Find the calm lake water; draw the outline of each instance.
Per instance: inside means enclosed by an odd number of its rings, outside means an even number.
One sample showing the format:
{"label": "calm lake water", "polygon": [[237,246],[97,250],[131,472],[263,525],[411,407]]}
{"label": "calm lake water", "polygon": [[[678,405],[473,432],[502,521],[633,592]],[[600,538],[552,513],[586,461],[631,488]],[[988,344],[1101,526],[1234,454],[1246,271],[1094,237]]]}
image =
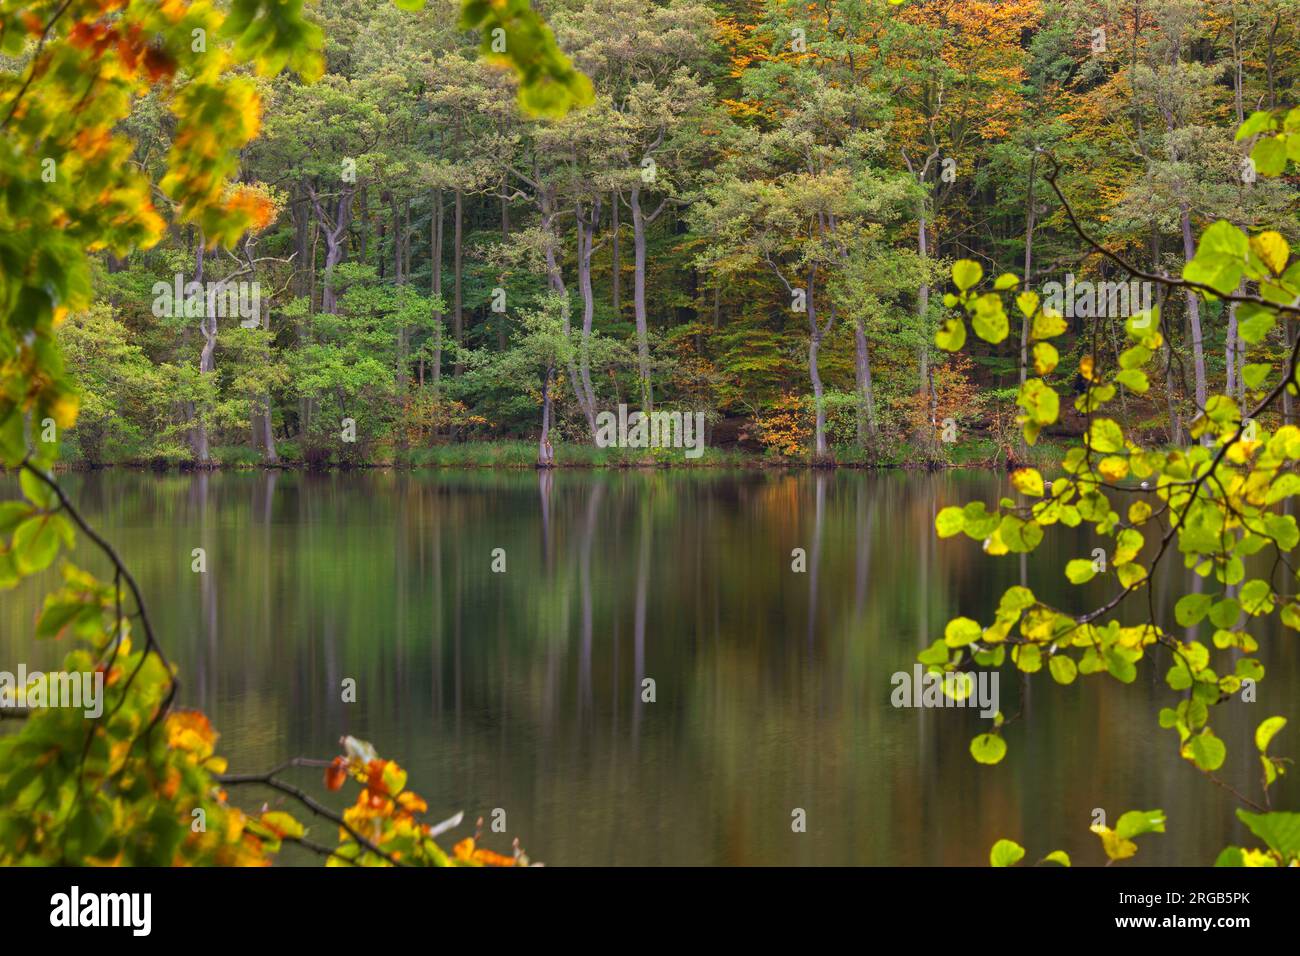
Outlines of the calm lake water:
{"label": "calm lake water", "polygon": [[[1143,664],[1133,686],[1099,675],[1064,688],[1037,674],[1024,697],[1009,669],[1002,676],[1002,711],[1026,716],[1008,730],[1009,756],[996,768],[976,765],[966,748],[986,723],[971,711],[893,708],[891,674],[907,670],[956,613],[989,622],[1004,587],[1023,581],[1045,598],[1081,611],[1110,593],[1115,579],[1073,588],[1061,568],[1101,543],[1086,529],[1057,529],[1030,558],[988,558],[968,538],[935,539],[933,517],[945,505],[1012,494],[1004,476],[988,473],[654,473],[437,471],[411,473],[154,475],[128,471],[66,476],[65,485],[91,521],[118,545],[152,605],[155,626],[184,678],[184,702],[211,715],[234,773],[261,770],[293,755],[332,757],[341,734],[357,735],[406,767],[436,820],[464,808],[468,821],[504,808],[509,834],[486,841],[502,851],[516,834],[533,857],[554,865],[760,864],[986,865],[990,845],[1005,835],[1025,845],[1032,860],[1061,847],[1081,865],[1102,862],[1100,843],[1088,830],[1094,810],[1165,809],[1169,833],[1141,838],[1138,863],[1200,865],[1247,835],[1231,814],[1235,803],[1177,756],[1175,733],[1157,728],[1156,712],[1177,699],[1162,681],[1168,659]],[[1293,718],[1272,749],[1295,755],[1300,637],[1272,623],[1258,631],[1267,672],[1257,702],[1216,709],[1216,730],[1230,748],[1223,778],[1257,795],[1252,729],[1274,712]],[[0,668],[49,666],[59,648],[32,645],[29,636],[43,581],[0,595]],[[288,774],[341,805],[307,769]],[[1172,621],[1173,588],[1161,587],[1155,605]],[[205,548],[208,573],[191,572],[191,550]],[[806,548],[807,573],[791,571],[793,548]],[[357,703],[341,702],[343,679],[356,679]],[[791,832],[793,809],[806,810],[807,833]],[[642,678],[655,681],[655,702],[641,702]],[[1277,803],[1294,804],[1295,783],[1283,783]],[[506,574],[491,571],[497,548],[505,550]],[[269,793],[234,794],[255,808]],[[83,541],[78,559],[102,571]]]}

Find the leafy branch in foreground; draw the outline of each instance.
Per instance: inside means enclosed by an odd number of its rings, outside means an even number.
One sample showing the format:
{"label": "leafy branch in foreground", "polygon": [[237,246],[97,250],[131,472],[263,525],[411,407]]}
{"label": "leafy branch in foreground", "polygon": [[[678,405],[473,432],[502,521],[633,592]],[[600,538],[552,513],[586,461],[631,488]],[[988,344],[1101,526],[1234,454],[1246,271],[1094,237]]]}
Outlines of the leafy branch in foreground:
{"label": "leafy branch in foreground", "polygon": [[[1258,354],[1243,370],[1248,406],[1228,394],[1210,395],[1191,424],[1194,447],[1145,447],[1105,411],[1122,390],[1141,396],[1150,389],[1149,367],[1166,342],[1160,305],[1133,314],[1123,324],[1128,341],[1116,347],[1095,318],[1077,372],[1086,386],[1073,402],[1085,422],[1082,437],[1064,456],[1061,476],[1049,482],[1034,468],[1019,468],[1010,477],[1018,497],[1004,497],[992,511],[981,501],[941,509],[935,527],[943,539],[964,533],[991,555],[1032,552],[1052,525],[1090,525],[1103,541],[1102,558],[1070,560],[1063,572],[1077,586],[1099,577],[1116,582],[1112,597],[1082,614],[1055,607],[1019,584],[1005,591],[992,624],[956,617],[918,660],[939,674],[1012,663],[1024,676],[1046,669],[1060,685],[1103,672],[1125,684],[1135,681],[1140,663],[1161,649],[1169,655],[1165,681],[1182,699],[1159,713],[1159,725],[1178,734],[1178,754],[1252,810],[1237,815],[1268,849],[1226,849],[1217,862],[1226,865],[1284,865],[1300,861],[1300,814],[1269,812],[1269,787],[1286,768],[1266,748],[1286,719],[1272,716],[1257,729],[1263,803],[1248,797],[1215,775],[1225,763],[1227,747],[1211,728],[1211,709],[1239,698],[1252,701],[1265,672],[1247,623],[1277,617],[1283,626],[1300,631],[1300,602],[1284,580],[1298,574],[1290,559],[1300,537],[1296,519],[1277,506],[1300,492],[1300,428],[1278,420],[1276,407],[1284,393],[1296,395],[1300,338],[1278,368],[1268,357],[1266,339],[1280,321],[1300,320],[1300,262],[1292,262],[1288,242],[1275,230],[1250,235],[1225,220],[1209,225],[1180,277],[1140,271],[1087,235],[1058,186],[1055,162],[1048,181],[1073,227],[1090,249],[1135,277],[1236,307],[1241,340]],[[1025,442],[1031,445],[1060,418],[1061,395],[1050,382],[1060,357],[1051,340],[1067,330],[1063,316],[1026,289],[1014,298],[1024,326],[1024,375],[1017,399]],[[1021,278],[1008,272],[982,290],[983,268],[972,260],[960,260],[951,269],[956,292],[944,297],[951,314],[935,336],[940,349],[960,351],[968,330],[992,345],[1005,341],[1011,329],[1004,297],[1020,287]],[[1300,109],[1284,118],[1252,116],[1237,137],[1270,133],[1254,147],[1260,172],[1275,176],[1300,149]],[[1187,569],[1219,587],[1180,595],[1173,610],[1183,638],[1157,616],[1151,583],[1156,568],[1176,551]],[[991,730],[974,738],[970,752],[980,763],[997,764],[1006,755],[1005,719],[998,713]],[[1133,855],[1122,829],[1100,833],[1111,861]],[[1145,592],[1146,606],[1140,624],[1118,616],[1129,599]],[[1207,618],[1213,629],[1210,646],[1196,638],[1196,630]],[[1111,495],[1124,495],[1128,506],[1112,504]]]}
{"label": "leafy branch in foreground", "polygon": [[[133,144],[123,130],[135,102],[151,94],[171,110],[176,132],[157,192],[176,223],[196,225],[207,247],[230,246],[266,225],[273,211],[264,192],[236,183],[240,152],[260,131],[261,105],[254,82],[236,69],[246,64],[265,77],[290,67],[309,82],[322,73],[321,30],[303,16],[303,1],[234,0],[222,10],[207,3],[74,0],[50,0],[29,4],[0,4],[0,55],[20,61],[20,69],[0,72],[0,125],[7,148],[0,151],[0,467],[18,469],[23,500],[0,502],[0,590],[47,570],[81,531],[99,548],[114,570],[111,585],[70,562],[62,564],[63,587],[47,595],[34,629],[37,639],[74,638],[60,677],[38,675],[13,690],[5,716],[23,718],[19,732],[0,738],[0,864],[267,864],[286,839],[348,864],[509,865],[528,862],[519,850],[512,858],[477,849],[472,837],[445,854],[432,839],[449,827],[419,822],[427,806],[405,787],[406,773],[358,741],[330,769],[326,785],[336,790],[347,774],[363,784],[355,805],[338,815],[275,774],[225,777],[226,761],[215,753],[217,735],[204,714],[172,707],[180,684],[157,639],[136,581],[111,545],[85,521],[50,474],[57,443],[44,433],[73,426],[80,402],[54,335],[66,315],[91,305],[90,254],[106,249],[117,255],[157,244],[167,227],[148,173],[131,161]],[[483,29],[485,47],[504,39],[506,61],[521,74],[521,100],[536,108],[558,113],[590,97],[590,85],[571,66],[526,0],[464,4],[464,25]],[[270,787],[340,827],[337,848],[310,839],[301,823],[278,809],[252,816],[229,804],[222,784],[255,783]],[[100,689],[98,711],[47,705],[54,683],[69,675],[89,675]],[[422,6],[422,0],[397,0],[403,8]]]}
{"label": "leafy branch in foreground", "polygon": [[[1102,823],[1094,823],[1090,829],[1099,836],[1107,861],[1106,865],[1135,856],[1138,848],[1133,841],[1136,837],[1149,832],[1164,832],[1165,818],[1163,810],[1131,811],[1122,814],[1113,830]],[[990,865],[994,867],[1015,866],[1025,855],[1025,849],[1013,840],[1002,839],[996,842],[990,852]],[[1048,854],[1039,863],[1051,863],[1067,867],[1072,865],[1070,857],[1063,851],[1057,850]]]}

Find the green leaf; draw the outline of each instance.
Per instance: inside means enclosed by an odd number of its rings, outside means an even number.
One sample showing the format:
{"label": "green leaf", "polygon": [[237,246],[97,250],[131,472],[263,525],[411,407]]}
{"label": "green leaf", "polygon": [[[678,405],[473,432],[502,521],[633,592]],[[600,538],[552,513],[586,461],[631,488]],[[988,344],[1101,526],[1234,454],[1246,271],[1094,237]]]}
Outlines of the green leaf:
{"label": "green leaf", "polygon": [[1000,616],[1017,613],[1036,604],[1036,599],[1032,591],[1025,587],[1017,585],[1009,588],[1004,594],[1000,601],[998,612]]}
{"label": "green leaf", "polygon": [[1242,847],[1230,846],[1222,850],[1216,859],[1214,865],[1216,867],[1240,867],[1244,866]]}
{"label": "green leaf", "polygon": [[1251,153],[1256,169],[1261,175],[1270,176],[1278,176],[1284,171],[1287,158],[1286,141],[1280,136],[1264,135],[1257,141]]}
{"label": "green leaf", "polygon": [[1058,850],[1050,853],[1046,856],[1042,862],[1047,863],[1054,863],[1066,867],[1071,867],[1071,859],[1065,851]]}
{"label": "green leaf", "polygon": [[945,629],[944,643],[949,647],[955,648],[965,646],[978,640],[982,634],[982,629],[976,621],[965,617],[957,617],[949,622]]}
{"label": "green leaf", "polygon": [[922,664],[938,666],[946,665],[949,660],[949,651],[946,644],[941,639],[935,641],[931,646],[917,655],[917,660]]}
{"label": "green leaf", "polygon": [[1000,736],[992,733],[986,733],[976,736],[971,742],[970,751],[973,758],[979,763],[987,765],[993,765],[999,763],[1004,757],[1007,751],[1007,746]]}
{"label": "green leaf", "polygon": [[49,566],[57,555],[59,547],[59,538],[57,526],[49,515],[39,515],[25,520],[13,534],[13,549],[15,561],[20,572],[28,576]]}
{"label": "green leaf", "polygon": [[1149,390],[1149,382],[1146,373],[1139,369],[1125,369],[1115,375],[1115,381],[1136,394],[1143,395]]}
{"label": "green leaf", "polygon": [[1076,585],[1085,583],[1093,578],[1097,572],[1092,560],[1086,559],[1075,559],[1068,562],[1065,571],[1066,577]]}
{"label": "green leaf", "polygon": [[1133,661],[1123,654],[1119,648],[1113,647],[1106,651],[1105,655],[1108,673],[1123,683],[1132,683],[1136,677],[1136,667]]}
{"label": "green leaf", "polygon": [[1257,748],[1261,754],[1266,753],[1269,744],[1274,736],[1284,728],[1287,722],[1286,718],[1279,716],[1273,716],[1260,723],[1255,732],[1255,741]]}
{"label": "green leaf", "polygon": [[1151,832],[1165,832],[1166,817],[1163,810],[1158,809],[1150,811],[1130,811],[1123,814],[1116,825],[1116,832],[1123,839],[1129,839]]}
{"label": "green leaf", "polygon": [[1227,598],[1214,604],[1209,613],[1210,622],[1218,629],[1230,629],[1236,626],[1240,616],[1241,606],[1235,598]]}
{"label": "green leaf", "polygon": [[0,503],[0,534],[9,534],[24,520],[32,515],[34,509],[25,501],[6,501]]}
{"label": "green leaf", "polygon": [[1123,432],[1119,425],[1113,420],[1105,418],[1098,418],[1093,420],[1088,432],[1087,439],[1088,444],[1094,451],[1104,454],[1108,454],[1124,450],[1125,446]]}
{"label": "green leaf", "polygon": [[1234,140],[1238,142],[1271,129],[1273,125],[1273,114],[1267,110],[1260,110],[1252,113],[1241,125],[1235,133]]}
{"label": "green leaf", "polygon": [[1255,303],[1243,303],[1238,306],[1237,314],[1238,322],[1238,335],[1245,342],[1252,345],[1260,343],[1273,328],[1276,322],[1276,314],[1268,309]]}
{"label": "green leaf", "polygon": [[1256,363],[1247,365],[1242,368],[1242,377],[1247,387],[1256,391],[1267,379],[1272,370],[1272,365],[1268,363]]}
{"label": "green leaf", "polygon": [[965,520],[962,508],[954,506],[950,506],[942,509],[936,517],[935,524],[936,532],[940,538],[948,538],[959,534],[964,528]]}
{"label": "green leaf", "polygon": [[1204,619],[1214,601],[1213,595],[1199,594],[1192,593],[1180,598],[1175,606],[1175,618],[1178,624],[1183,627],[1190,627],[1194,626]]}
{"label": "green leaf", "polygon": [[1273,812],[1258,814],[1238,809],[1237,816],[1252,832],[1270,848],[1288,860],[1300,856],[1300,813],[1288,812]]}
{"label": "green leaf", "polygon": [[1013,841],[1006,839],[1000,839],[995,843],[990,852],[990,865],[994,867],[1007,867],[1012,866],[1021,860],[1026,855],[1023,847]]}
{"label": "green leaf", "polygon": [[20,482],[24,496],[36,507],[43,510],[52,510],[57,503],[57,499],[52,489],[43,481],[28,469],[24,467],[20,473]]}
{"label": "green leaf", "polygon": [[1078,671],[1075,661],[1067,655],[1057,654],[1049,658],[1049,670],[1051,675],[1056,682],[1063,685],[1069,685],[1076,679]]}
{"label": "green leaf", "polygon": [[1222,741],[1215,736],[1212,731],[1207,728],[1200,734],[1191,738],[1187,745],[1192,760],[1199,769],[1212,772],[1220,768],[1226,757],[1226,748]]}

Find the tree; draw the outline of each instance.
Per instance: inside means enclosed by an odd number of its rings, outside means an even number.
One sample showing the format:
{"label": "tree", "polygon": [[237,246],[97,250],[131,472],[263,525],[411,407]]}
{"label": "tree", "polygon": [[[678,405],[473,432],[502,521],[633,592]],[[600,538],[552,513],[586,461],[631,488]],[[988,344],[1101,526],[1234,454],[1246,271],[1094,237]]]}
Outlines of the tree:
{"label": "tree", "polygon": [[[1162,343],[1164,325],[1158,308],[1140,312],[1126,321],[1128,345],[1111,366],[1100,353],[1085,354],[1078,367],[1088,386],[1074,404],[1089,420],[1083,439],[1066,453],[1063,476],[1048,484],[1034,468],[1019,469],[1011,478],[1020,500],[1004,499],[993,512],[981,502],[942,508],[934,522],[940,538],[965,533],[992,555],[1032,552],[1052,525],[1088,523],[1113,543],[1108,566],[1082,557],[1068,562],[1064,573],[1075,584],[1114,575],[1113,597],[1083,614],[1050,606],[1021,585],[1004,593],[994,622],[986,628],[966,616],[950,620],[942,637],[918,657],[930,670],[945,674],[1010,662],[1026,675],[1047,668],[1056,683],[1070,684],[1079,676],[1106,673],[1125,684],[1135,681],[1139,665],[1158,649],[1170,653],[1165,682],[1182,699],[1160,712],[1160,726],[1177,732],[1179,755],[1256,812],[1239,811],[1239,816],[1266,845],[1265,851],[1228,847],[1217,862],[1228,865],[1285,865],[1300,859],[1293,814],[1270,812],[1268,791],[1282,765],[1267,753],[1270,741],[1287,721],[1273,716],[1259,725],[1255,739],[1262,770],[1259,802],[1215,778],[1226,757],[1226,745],[1211,729],[1211,709],[1250,696],[1265,670],[1253,655],[1260,647],[1242,619],[1277,617],[1283,626],[1300,629],[1300,606],[1276,578],[1300,539],[1295,517],[1277,506],[1300,491],[1300,428],[1275,422],[1281,395],[1296,390],[1300,348],[1293,347],[1279,370],[1269,363],[1249,364],[1248,407],[1223,392],[1208,397],[1191,431],[1202,443],[1189,449],[1145,448],[1103,411],[1122,389],[1141,395],[1149,388],[1147,368]],[[1058,187],[1054,168],[1047,178],[1086,245],[1131,276],[1187,293],[1207,303],[1231,302],[1243,317],[1240,335],[1249,346],[1261,343],[1278,322],[1300,319],[1300,270],[1284,237],[1271,229],[1251,235],[1223,219],[1205,229],[1180,277],[1144,271],[1108,250],[1082,230]],[[971,260],[956,262],[947,305],[962,308],[939,333],[937,345],[953,351],[963,348],[968,317],[977,336],[996,343],[1009,334],[1002,296],[1019,285],[1018,277],[1006,273],[981,293],[982,268]],[[1174,627],[1158,617],[1152,601],[1142,623],[1124,623],[1119,617],[1130,598],[1152,590],[1154,574],[1174,546],[1188,569],[1224,588],[1218,595],[1197,589],[1180,597],[1173,608]],[[1257,137],[1251,155],[1263,175],[1278,175],[1300,145],[1279,116],[1261,110],[1237,130],[1238,141]],[[1059,395],[1047,380],[1056,362],[1041,361],[1042,377],[1026,380],[1019,393],[1025,439],[1032,444],[1059,415]],[[1028,290],[1016,296],[1016,307],[1030,317],[1036,358],[1055,355],[1051,341],[1066,329],[1061,316]],[[973,739],[970,752],[980,763],[997,764],[1007,751],[1003,730],[1010,723],[999,712],[990,731]],[[1123,820],[1117,841],[1100,835],[1112,861],[1132,855]],[[1277,557],[1261,577],[1247,559],[1261,551]],[[1196,637],[1197,627],[1208,618],[1219,656]],[[1134,498],[1123,512],[1114,507],[1107,493],[1122,490]],[[1285,123],[1300,122],[1300,111],[1292,111]]]}

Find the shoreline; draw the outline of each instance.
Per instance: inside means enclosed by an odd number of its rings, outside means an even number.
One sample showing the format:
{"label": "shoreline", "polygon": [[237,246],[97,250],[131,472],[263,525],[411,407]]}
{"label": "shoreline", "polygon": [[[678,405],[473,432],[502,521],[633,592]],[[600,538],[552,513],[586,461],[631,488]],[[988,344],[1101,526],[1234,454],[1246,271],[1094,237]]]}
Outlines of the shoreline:
{"label": "shoreline", "polygon": [[143,460],[88,462],[76,457],[55,459],[54,469],[58,474],[115,470],[161,473],[236,472],[271,471],[321,473],[360,471],[422,471],[451,470],[534,471],[593,470],[630,471],[836,471],[896,471],[931,473],[948,470],[1010,471],[1018,467],[1050,468],[1061,462],[1067,445],[1053,442],[1039,443],[1023,459],[988,440],[976,440],[946,449],[947,454],[934,459],[920,449],[904,443],[885,450],[864,451],[842,447],[822,461],[810,457],[790,458],[744,449],[709,448],[700,458],[687,459],[679,454],[634,454],[587,445],[565,444],[554,448],[555,460],[550,465],[538,465],[536,444],[525,441],[477,442],[408,449],[395,456],[382,449],[379,460],[339,460],[324,456],[305,461],[298,453],[271,463],[262,461],[257,453],[241,445],[215,448],[211,461],[202,464],[185,458],[166,456]]}

